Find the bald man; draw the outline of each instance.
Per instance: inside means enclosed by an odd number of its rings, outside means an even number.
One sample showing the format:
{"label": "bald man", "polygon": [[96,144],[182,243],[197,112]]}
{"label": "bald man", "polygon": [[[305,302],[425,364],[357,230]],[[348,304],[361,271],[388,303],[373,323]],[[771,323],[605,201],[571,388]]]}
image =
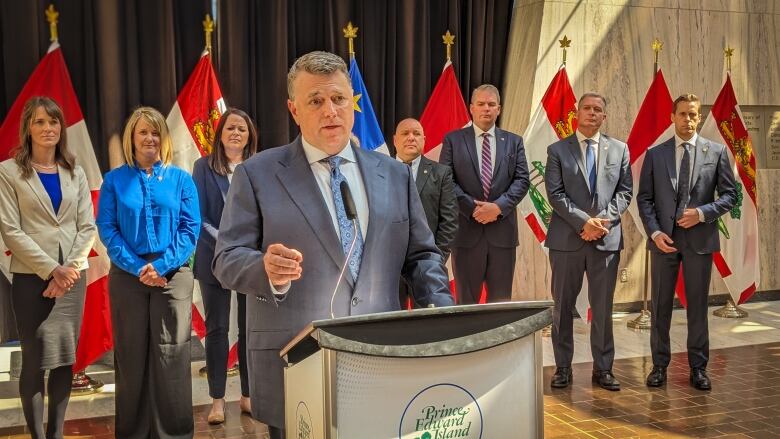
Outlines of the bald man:
{"label": "bald man", "polygon": [[[452,172],[450,168],[439,164],[427,158],[422,155],[425,142],[424,130],[420,122],[412,118],[407,118],[400,122],[393,137],[397,160],[410,166],[423,207],[428,225],[434,236],[436,245],[441,252],[446,263],[450,253],[450,245],[454,238],[458,227],[458,207],[453,185]],[[406,297],[413,297],[405,282],[401,282],[400,289],[400,296],[402,307],[406,302]]]}

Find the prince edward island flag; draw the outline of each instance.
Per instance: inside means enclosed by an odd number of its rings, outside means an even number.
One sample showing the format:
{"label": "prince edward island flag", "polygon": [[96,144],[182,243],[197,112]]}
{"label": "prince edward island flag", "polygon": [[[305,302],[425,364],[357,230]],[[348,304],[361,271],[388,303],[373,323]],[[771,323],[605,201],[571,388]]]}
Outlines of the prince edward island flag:
{"label": "prince edward island flag", "polygon": [[362,148],[364,149],[377,151],[389,155],[389,151],[386,144],[373,109],[373,107],[356,61],[353,57],[350,63],[349,71],[353,89],[355,114],[354,119],[353,133],[357,138]]}

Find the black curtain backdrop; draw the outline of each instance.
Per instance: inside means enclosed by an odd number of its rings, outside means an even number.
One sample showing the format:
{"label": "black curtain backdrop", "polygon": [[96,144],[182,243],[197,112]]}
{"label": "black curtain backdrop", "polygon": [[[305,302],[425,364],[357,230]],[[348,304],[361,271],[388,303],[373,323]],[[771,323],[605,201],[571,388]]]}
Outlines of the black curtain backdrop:
{"label": "black curtain backdrop", "polygon": [[[296,57],[313,50],[330,50],[348,59],[347,43],[341,29],[351,20],[359,29],[355,45],[356,57],[390,150],[395,124],[403,118],[420,115],[445,62],[445,47],[440,36],[448,29],[457,36],[452,58],[466,102],[472,89],[483,82],[502,85],[513,0],[218,0],[217,26],[214,38],[214,61],[227,105],[245,109],[258,124],[262,149],[287,143],[299,133],[286,109],[286,72]],[[120,134],[126,117],[138,105],[150,105],[167,114],[205,47],[201,21],[211,10],[211,0],[53,0],[59,14],[59,39],[101,168],[108,170],[108,141]],[[50,2],[39,0],[0,0],[0,120],[4,116],[49,45],[44,11]]]}

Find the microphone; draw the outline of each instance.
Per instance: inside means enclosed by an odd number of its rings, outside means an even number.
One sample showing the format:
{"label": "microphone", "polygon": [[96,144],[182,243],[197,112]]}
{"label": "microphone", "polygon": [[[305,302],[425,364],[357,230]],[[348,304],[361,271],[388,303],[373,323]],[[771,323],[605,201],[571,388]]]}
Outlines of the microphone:
{"label": "microphone", "polygon": [[348,265],[354,249],[359,231],[357,225],[357,211],[347,181],[343,180],[339,187],[347,217],[351,221],[353,229],[353,238],[348,251],[343,265],[332,293],[330,304],[330,312],[331,318],[335,318],[333,307],[335,296],[343,279],[345,271]]}

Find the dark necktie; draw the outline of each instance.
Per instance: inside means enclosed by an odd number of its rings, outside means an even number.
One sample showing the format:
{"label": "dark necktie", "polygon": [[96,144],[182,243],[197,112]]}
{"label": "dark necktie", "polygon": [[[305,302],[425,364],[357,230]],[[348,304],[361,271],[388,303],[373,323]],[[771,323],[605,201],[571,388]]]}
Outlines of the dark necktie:
{"label": "dark necktie", "polygon": [[591,195],[594,195],[596,191],[596,184],[597,178],[596,163],[594,145],[594,141],[591,139],[585,139],[586,145],[586,167],[588,174],[588,179]]}
{"label": "dark necktie", "polygon": [[344,255],[347,255],[355,233],[357,233],[355,247],[348,262],[350,273],[356,282],[359,271],[362,256],[363,246],[363,239],[361,230],[359,225],[359,221],[355,220],[356,227],[353,229],[353,223],[347,217],[341,192],[340,187],[341,182],[346,180],[345,176],[341,173],[339,167],[342,160],[341,156],[332,156],[322,160],[327,162],[331,169],[331,179],[330,186],[333,197],[337,219],[339,227],[340,237]]}
{"label": "dark necktie", "polygon": [[680,218],[688,204],[690,197],[690,143],[683,143],[684,152],[680,164],[680,168],[678,173],[677,194],[677,201],[675,218]]}
{"label": "dark necktie", "polygon": [[490,133],[482,133],[483,138],[481,156],[482,157],[481,164],[480,180],[482,185],[484,200],[488,202],[491,185],[493,169],[492,171],[492,158],[490,144]]}

